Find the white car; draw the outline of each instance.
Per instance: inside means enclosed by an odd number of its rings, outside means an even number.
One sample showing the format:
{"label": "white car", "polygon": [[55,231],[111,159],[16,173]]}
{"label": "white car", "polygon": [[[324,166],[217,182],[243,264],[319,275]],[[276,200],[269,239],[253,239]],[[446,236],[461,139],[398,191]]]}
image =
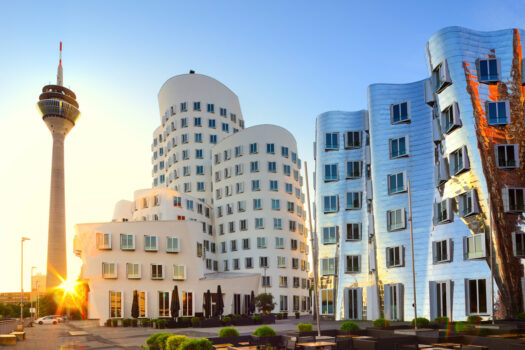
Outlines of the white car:
{"label": "white car", "polygon": [[58,324],[58,320],[53,316],[44,316],[46,317],[42,317],[36,320],[35,322],[40,325],[47,324],[54,324],[54,325]]}

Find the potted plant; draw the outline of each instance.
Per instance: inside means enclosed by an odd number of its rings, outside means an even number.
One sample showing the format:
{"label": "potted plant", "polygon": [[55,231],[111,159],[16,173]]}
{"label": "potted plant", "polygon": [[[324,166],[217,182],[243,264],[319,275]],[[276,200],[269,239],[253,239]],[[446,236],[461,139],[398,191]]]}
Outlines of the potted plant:
{"label": "potted plant", "polygon": [[[423,317],[418,317],[417,320],[417,327],[420,328],[428,328],[430,325],[430,320],[427,319]],[[416,319],[414,319],[411,321],[411,325],[413,328],[416,323]]]}
{"label": "potted plant", "polygon": [[295,318],[298,319],[300,318],[300,312],[295,312]]}
{"label": "potted plant", "polygon": [[168,338],[173,335],[169,333],[159,332],[161,333],[156,333],[151,335],[151,336],[146,339],[146,348],[150,350],[160,350],[164,349],[165,342],[167,338]]}
{"label": "potted plant", "polygon": [[111,327],[111,319],[107,319],[104,324],[106,327]]}
{"label": "potted plant", "polygon": [[200,318],[198,317],[192,317],[191,320],[192,327],[199,327],[200,323]]}
{"label": "potted plant", "polygon": [[132,327],[137,327],[138,323],[138,319],[136,318],[134,318],[130,320],[130,323]]}
{"label": "potted plant", "polygon": [[162,329],[166,328],[167,321],[165,320],[167,319],[158,319],[157,318],[156,323],[158,329]]}
{"label": "potted plant", "polygon": [[183,335],[170,335],[166,340],[164,349],[169,350],[178,350],[181,344],[185,342],[185,341],[189,339],[185,336]]}
{"label": "potted plant", "polygon": [[270,327],[265,325],[257,328],[252,334],[252,343],[259,346],[263,345],[267,345],[278,346],[281,341],[281,336],[277,335],[274,329]]}
{"label": "potted plant", "polygon": [[253,320],[254,324],[260,324],[262,323],[262,319],[261,316],[257,315],[255,315],[250,318]]}
{"label": "potted plant", "polygon": [[341,324],[339,329],[336,334],[346,335],[351,334],[364,335],[366,334],[366,330],[361,330],[359,326],[354,322],[350,321],[346,321]]}
{"label": "potted plant", "polygon": [[185,341],[179,346],[178,350],[214,350],[212,343],[207,339],[206,338],[202,338],[200,339],[189,339]]}
{"label": "potted plant", "polygon": [[223,324],[228,325],[232,324],[231,323],[231,317],[227,316],[224,316],[222,319]]}
{"label": "potted plant", "polygon": [[122,326],[125,327],[129,327],[131,323],[131,320],[127,318],[123,318],[125,319],[122,319]]}
{"label": "potted plant", "polygon": [[115,319],[111,319],[111,326],[113,327],[117,327],[118,325],[118,319],[114,318]]}
{"label": "potted plant", "polygon": [[140,321],[140,325],[143,327],[149,327],[150,325],[150,320],[147,318],[141,318]]}

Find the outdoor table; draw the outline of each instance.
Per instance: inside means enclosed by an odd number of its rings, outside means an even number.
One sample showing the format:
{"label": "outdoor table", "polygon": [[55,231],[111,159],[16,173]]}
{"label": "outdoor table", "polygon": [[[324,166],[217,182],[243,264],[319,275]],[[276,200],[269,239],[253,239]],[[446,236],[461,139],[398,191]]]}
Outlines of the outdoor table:
{"label": "outdoor table", "polygon": [[234,345],[230,343],[226,343],[224,344],[216,344],[212,346],[216,349],[219,349],[231,347]]}
{"label": "outdoor table", "polygon": [[321,341],[332,340],[336,337],[332,336],[317,336],[315,337],[316,341]]}
{"label": "outdoor table", "polygon": [[488,337],[492,338],[496,338],[511,339],[519,337],[519,335],[517,334],[498,334],[496,335],[489,335]]}
{"label": "outdoor table", "polygon": [[432,346],[434,347],[438,347],[450,349],[461,349],[461,344],[455,343],[433,343]]}
{"label": "outdoor table", "polygon": [[358,336],[353,336],[354,339],[374,339],[372,338],[374,337],[370,336],[356,335]]}
{"label": "outdoor table", "polygon": [[239,342],[239,345],[246,346],[250,345],[249,344],[249,342]]}
{"label": "outdoor table", "polygon": [[234,347],[230,347],[230,349],[239,350],[256,350],[257,348],[258,347],[254,345],[252,346],[248,346]]}
{"label": "outdoor table", "polygon": [[337,344],[333,342],[329,342],[322,341],[318,342],[312,342],[302,343],[298,343],[297,346],[303,347],[314,348],[333,347],[335,347]]}

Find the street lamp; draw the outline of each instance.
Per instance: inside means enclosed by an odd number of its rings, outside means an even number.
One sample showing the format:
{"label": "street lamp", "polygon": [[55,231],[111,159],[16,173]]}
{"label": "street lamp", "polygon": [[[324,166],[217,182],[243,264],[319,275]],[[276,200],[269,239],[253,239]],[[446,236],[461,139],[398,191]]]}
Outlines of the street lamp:
{"label": "street lamp", "polygon": [[23,327],[23,244],[26,240],[30,240],[30,238],[25,237],[21,237],[21,287],[20,306],[20,321]]}

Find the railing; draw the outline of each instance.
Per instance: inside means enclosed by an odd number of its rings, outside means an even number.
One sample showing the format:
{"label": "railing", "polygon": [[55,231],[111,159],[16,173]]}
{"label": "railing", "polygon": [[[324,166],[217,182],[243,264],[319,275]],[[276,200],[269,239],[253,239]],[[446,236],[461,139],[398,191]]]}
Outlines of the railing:
{"label": "railing", "polygon": [[0,320],[0,334],[8,334],[16,330],[18,323],[19,325],[19,320],[17,319],[9,319],[7,320]]}

